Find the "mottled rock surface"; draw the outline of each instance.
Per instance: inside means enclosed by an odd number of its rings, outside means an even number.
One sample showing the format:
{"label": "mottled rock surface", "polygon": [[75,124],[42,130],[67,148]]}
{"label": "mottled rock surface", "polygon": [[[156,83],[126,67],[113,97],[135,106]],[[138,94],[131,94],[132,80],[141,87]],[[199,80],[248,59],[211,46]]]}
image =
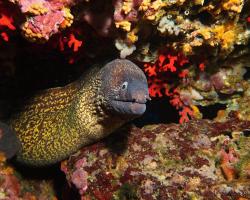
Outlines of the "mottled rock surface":
{"label": "mottled rock surface", "polygon": [[[242,112],[230,112],[225,119],[218,122],[207,120],[194,120],[184,124],[170,124],[148,125],[142,128],[126,127],[101,142],[85,147],[80,151],[61,164],[61,169],[66,175],[68,182],[63,192],[55,193],[55,181],[60,183],[61,188],[65,183],[58,181],[56,174],[52,174],[54,180],[30,178],[25,177],[19,170],[6,161],[4,156],[0,154],[0,199],[9,200],[54,200],[58,199],[69,200],[95,200],[133,200],[137,199],[148,200],[186,199],[197,200],[201,199],[244,200],[250,199],[250,133],[250,121],[242,119]],[[37,175],[45,173],[45,169],[36,170]],[[32,172],[26,169],[26,174]]]}
{"label": "mottled rock surface", "polygon": [[[32,178],[28,175],[34,174],[33,169],[26,169],[26,175],[20,172],[20,167],[15,166],[9,162],[6,158],[7,157],[13,156],[14,151],[16,151],[16,146],[14,144],[9,146],[12,148],[6,149],[8,147],[1,149],[8,153],[5,155],[0,152],[0,199],[3,200],[57,200],[56,193],[54,188],[54,184],[53,180],[45,177],[41,178],[43,179]],[[13,134],[7,126],[1,123],[0,134],[1,132],[1,143],[3,148],[3,143],[7,143],[14,142],[12,134]],[[40,169],[40,170],[34,172],[38,175],[40,174],[44,174],[44,170]]]}
{"label": "mottled rock surface", "polygon": [[191,121],[182,125],[174,124],[168,124],[150,125],[146,126],[141,129],[133,127],[132,130],[124,129],[116,133],[102,142],[83,148],[80,152],[72,156],[69,160],[62,163],[61,168],[65,173],[70,186],[77,189],[80,195],[79,199],[117,200],[134,199],[156,200],[175,199],[220,199],[227,200],[231,199],[240,200],[245,200],[250,198],[250,137],[249,133],[250,125],[250,121],[243,121],[238,118],[236,112],[230,114],[227,121],[223,122],[215,122],[207,120],[201,120]]}

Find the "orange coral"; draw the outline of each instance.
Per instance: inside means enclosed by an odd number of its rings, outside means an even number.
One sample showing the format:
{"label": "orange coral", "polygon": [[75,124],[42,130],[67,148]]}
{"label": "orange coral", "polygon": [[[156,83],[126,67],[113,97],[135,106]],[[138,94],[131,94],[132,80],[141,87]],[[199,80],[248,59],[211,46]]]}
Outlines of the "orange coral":
{"label": "orange coral", "polygon": [[230,147],[227,153],[223,148],[220,153],[221,159],[221,164],[220,166],[223,173],[225,177],[228,181],[231,181],[236,178],[236,170],[234,166],[234,164],[238,162],[238,156],[234,149]]}

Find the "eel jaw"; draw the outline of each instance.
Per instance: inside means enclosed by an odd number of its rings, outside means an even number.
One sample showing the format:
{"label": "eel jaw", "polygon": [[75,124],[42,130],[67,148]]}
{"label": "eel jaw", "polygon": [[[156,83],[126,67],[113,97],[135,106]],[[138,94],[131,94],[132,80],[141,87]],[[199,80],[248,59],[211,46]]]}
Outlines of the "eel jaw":
{"label": "eel jaw", "polygon": [[141,115],[146,111],[146,101],[148,100],[143,101],[139,101],[134,99],[132,100],[127,100],[115,99],[113,100],[112,101],[112,108],[118,113],[124,115],[140,116]]}

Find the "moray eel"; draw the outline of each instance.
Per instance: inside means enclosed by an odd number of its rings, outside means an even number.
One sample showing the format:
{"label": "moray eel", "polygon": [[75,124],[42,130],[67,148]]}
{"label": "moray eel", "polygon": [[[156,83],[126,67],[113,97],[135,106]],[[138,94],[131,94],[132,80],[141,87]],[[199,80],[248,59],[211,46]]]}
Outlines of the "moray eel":
{"label": "moray eel", "polygon": [[117,59],[108,63],[103,67],[97,70],[94,70],[76,81],[64,87],[54,88],[43,91],[34,97],[27,105],[23,111],[10,121],[10,125],[16,133],[21,145],[16,157],[17,161],[23,164],[33,166],[44,166],[53,164],[66,158],[77,151],[84,146],[95,142],[105,137],[121,126],[125,123],[143,114],[146,109],[146,101],[149,100],[149,95],[146,77],[141,69],[129,60],[121,59]]}

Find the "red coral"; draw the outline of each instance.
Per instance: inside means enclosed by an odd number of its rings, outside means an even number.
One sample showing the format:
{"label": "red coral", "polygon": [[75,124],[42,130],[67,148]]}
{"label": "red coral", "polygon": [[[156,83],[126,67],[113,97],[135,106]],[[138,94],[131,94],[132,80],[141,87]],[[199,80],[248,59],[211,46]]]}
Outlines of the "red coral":
{"label": "red coral", "polygon": [[189,118],[193,116],[193,110],[188,106],[183,103],[180,97],[179,92],[171,82],[174,82],[171,80],[175,79],[180,80],[178,79],[183,79],[188,78],[189,70],[184,68],[187,63],[188,65],[189,61],[182,53],[178,53],[171,51],[165,51],[161,51],[156,62],[152,64],[153,63],[144,63],[144,70],[148,76],[149,90],[150,96],[155,97],[159,97],[166,96],[170,97],[170,104],[179,110],[180,118],[179,122],[181,123],[185,122],[189,120]]}
{"label": "red coral", "polygon": [[204,71],[205,69],[205,63],[203,62],[199,64],[199,67],[200,71]]}
{"label": "red coral", "polygon": [[170,104],[176,108],[177,110],[181,110],[179,112],[180,117],[179,121],[181,124],[185,122],[188,122],[190,118],[192,118],[194,114],[193,113],[193,109],[190,107],[185,105],[181,99],[179,93],[179,92],[176,88],[170,96],[172,99],[170,100]]}
{"label": "red coral", "polygon": [[0,19],[0,26],[5,26],[11,30],[15,30],[16,29],[14,25],[13,26],[13,21],[12,17],[7,16],[3,14],[2,15]]}
{"label": "red coral", "polygon": [[13,24],[14,21],[11,15],[9,15],[13,13],[11,12],[6,9],[4,4],[0,3],[0,34],[2,39],[7,42],[8,40],[9,42],[9,37],[7,31],[8,30],[12,31],[16,30],[16,28]]}
{"label": "red coral", "polygon": [[155,97],[161,97],[163,96],[162,91],[163,89],[164,91],[164,83],[163,85],[159,79],[159,81],[158,83],[156,79],[154,82],[150,83],[149,91],[150,95],[150,96]]}
{"label": "red coral", "polygon": [[68,44],[68,45],[70,49],[73,45],[73,51],[76,52],[80,49],[78,48],[82,46],[82,41],[76,39],[74,35],[75,34],[70,34]]}
{"label": "red coral", "polygon": [[179,120],[179,121],[181,124],[185,122],[188,122],[189,120],[193,115],[193,111],[190,107],[184,106],[182,110],[180,111],[179,112],[180,116],[181,116]]}
{"label": "red coral", "polygon": [[169,58],[169,63],[165,64],[166,65],[161,66],[163,71],[166,71],[171,70],[169,71],[174,72],[178,69],[175,68],[177,67],[175,66],[174,65],[178,58],[176,57],[178,56],[167,55],[168,60]]}
{"label": "red coral", "polygon": [[176,72],[177,70],[177,68],[182,67],[186,64],[189,63],[188,59],[182,54],[180,53],[176,55],[171,53],[162,53],[164,54],[160,54],[158,58],[158,65],[160,69],[160,71],[165,71],[165,72],[170,70],[172,72]]}
{"label": "red coral", "polygon": [[248,19],[246,19],[249,24],[250,22],[250,16],[248,17],[246,18]]}
{"label": "red coral", "polygon": [[188,76],[189,70],[187,69],[185,69],[181,71],[178,75],[180,78],[186,78]]}
{"label": "red coral", "polygon": [[145,67],[144,70],[147,74],[149,77],[156,76],[157,75],[156,70],[156,66],[154,65],[150,66],[152,65],[146,63],[144,66]]}
{"label": "red coral", "polygon": [[74,31],[70,32],[72,33],[66,34],[66,36],[60,35],[60,36],[56,42],[58,44],[59,48],[60,51],[64,51],[65,49],[65,44],[70,48],[74,47],[73,48],[73,52],[76,52],[80,50],[78,49],[82,46],[83,42],[80,40],[76,39],[75,34],[72,32],[76,32]]}
{"label": "red coral", "polygon": [[9,41],[9,37],[7,33],[6,32],[2,32],[1,35],[2,39],[7,42]]}
{"label": "red coral", "polygon": [[[67,31],[58,35],[55,37],[50,41],[52,46],[55,48],[59,49],[65,56],[65,57],[68,61],[69,64],[73,64],[81,58],[81,54],[80,51],[84,50],[79,48],[82,47],[83,43],[83,39],[82,39],[84,34],[82,30],[80,30],[77,28],[72,28]],[[81,39],[77,39],[77,37],[81,37]]]}

